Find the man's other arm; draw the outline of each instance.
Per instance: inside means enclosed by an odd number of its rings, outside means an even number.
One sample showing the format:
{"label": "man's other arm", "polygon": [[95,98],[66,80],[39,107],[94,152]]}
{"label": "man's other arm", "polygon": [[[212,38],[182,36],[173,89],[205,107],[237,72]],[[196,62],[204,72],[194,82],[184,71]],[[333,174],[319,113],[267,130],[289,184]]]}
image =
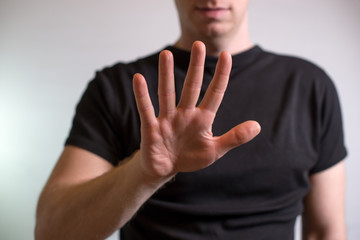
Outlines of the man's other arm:
{"label": "man's other arm", "polygon": [[303,226],[303,240],[346,240],[345,207],[345,165],[343,160],[334,166],[328,169],[310,176],[311,187],[310,191],[304,200],[305,208],[302,218]]}

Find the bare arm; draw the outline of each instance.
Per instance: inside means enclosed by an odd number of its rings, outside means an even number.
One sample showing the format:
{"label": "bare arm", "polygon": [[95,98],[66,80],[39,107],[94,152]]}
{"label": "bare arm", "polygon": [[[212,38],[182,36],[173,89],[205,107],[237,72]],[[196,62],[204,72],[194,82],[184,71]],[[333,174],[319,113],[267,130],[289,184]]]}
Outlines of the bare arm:
{"label": "bare arm", "polygon": [[345,167],[344,160],[329,169],[311,176],[310,179],[312,187],[308,195],[305,199],[305,210],[302,217],[303,221],[303,240],[346,240],[345,207]]}
{"label": "bare arm", "polygon": [[76,147],[69,146],[66,147],[57,164],[39,200],[37,214],[36,239],[104,239],[123,225],[130,219],[135,212],[146,200],[150,196],[167,180],[165,179],[148,179],[143,175],[136,171],[138,154],[134,155],[131,160],[128,160],[120,166],[115,168],[106,161],[90,152]]}
{"label": "bare arm", "polygon": [[103,239],[124,225],[147,199],[160,187],[179,172],[195,171],[209,166],[231,149],[249,141],[259,133],[260,127],[256,122],[250,121],[240,124],[221,136],[213,137],[211,130],[212,124],[217,110],[222,100],[227,84],[231,68],[231,56],[224,52],[220,56],[214,77],[200,105],[196,106],[202,82],[205,56],[205,46],[199,42],[194,42],[189,67],[179,104],[175,107],[175,97],[172,54],[168,51],[163,51],[159,58],[159,98],[160,112],[158,117],[155,116],[153,107],[148,92],[146,82],[143,76],[139,74],[134,75],[134,91],[137,105],[141,120],[141,143],[140,150],[129,159],[117,167],[113,167],[103,159],[87,151],[74,147],[66,147],[39,199],[37,215],[36,239]]}

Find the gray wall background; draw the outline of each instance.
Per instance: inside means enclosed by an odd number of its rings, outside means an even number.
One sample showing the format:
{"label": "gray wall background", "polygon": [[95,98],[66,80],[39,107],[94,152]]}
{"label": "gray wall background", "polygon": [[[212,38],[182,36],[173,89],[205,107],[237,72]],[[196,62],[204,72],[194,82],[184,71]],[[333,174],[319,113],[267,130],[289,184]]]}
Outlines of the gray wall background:
{"label": "gray wall background", "polygon": [[[0,216],[0,239],[32,239],[35,220],[35,209],[38,196],[63,147],[63,143],[68,133],[76,104],[88,81],[93,77],[94,71],[118,61],[128,61],[150,53],[174,42],[179,34],[176,11],[173,2],[168,0],[147,1],[143,0],[122,1],[108,0],[97,1],[91,0],[64,1],[44,0],[0,0],[0,7]],[[346,142],[349,152],[347,160],[347,220],[349,239],[358,239],[360,235],[360,193],[357,186],[360,179],[359,169],[360,150],[359,139],[360,131],[358,125],[360,121],[360,82],[360,0],[269,0],[265,1],[250,0],[250,28],[253,41],[270,50],[305,57],[325,68],[334,81],[339,93],[342,104]]]}

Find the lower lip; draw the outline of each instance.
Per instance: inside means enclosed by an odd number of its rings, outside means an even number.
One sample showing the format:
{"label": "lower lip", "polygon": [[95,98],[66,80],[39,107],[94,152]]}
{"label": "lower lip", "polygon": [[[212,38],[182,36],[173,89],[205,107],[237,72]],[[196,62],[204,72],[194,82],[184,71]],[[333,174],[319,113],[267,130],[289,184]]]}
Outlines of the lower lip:
{"label": "lower lip", "polygon": [[221,17],[227,13],[229,11],[226,9],[214,9],[210,10],[204,9],[197,9],[204,17],[209,18],[216,19]]}

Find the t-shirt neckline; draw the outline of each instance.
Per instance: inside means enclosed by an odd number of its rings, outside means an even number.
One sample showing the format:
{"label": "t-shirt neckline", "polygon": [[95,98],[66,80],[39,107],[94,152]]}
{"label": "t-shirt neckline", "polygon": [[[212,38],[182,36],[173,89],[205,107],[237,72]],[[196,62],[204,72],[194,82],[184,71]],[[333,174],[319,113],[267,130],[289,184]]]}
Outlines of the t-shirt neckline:
{"label": "t-shirt neckline", "polygon": [[[255,45],[249,49],[239,53],[232,55],[232,64],[233,68],[235,67],[238,69],[244,68],[254,61],[259,55],[262,51],[261,47],[257,45]],[[190,52],[186,50],[180,49],[173,46],[168,46],[164,49],[170,50],[173,53],[174,57],[175,64],[181,64],[186,68],[188,67],[188,63],[190,58]],[[212,56],[206,56],[205,63],[205,68],[213,68],[215,67],[218,60],[218,57]]]}

